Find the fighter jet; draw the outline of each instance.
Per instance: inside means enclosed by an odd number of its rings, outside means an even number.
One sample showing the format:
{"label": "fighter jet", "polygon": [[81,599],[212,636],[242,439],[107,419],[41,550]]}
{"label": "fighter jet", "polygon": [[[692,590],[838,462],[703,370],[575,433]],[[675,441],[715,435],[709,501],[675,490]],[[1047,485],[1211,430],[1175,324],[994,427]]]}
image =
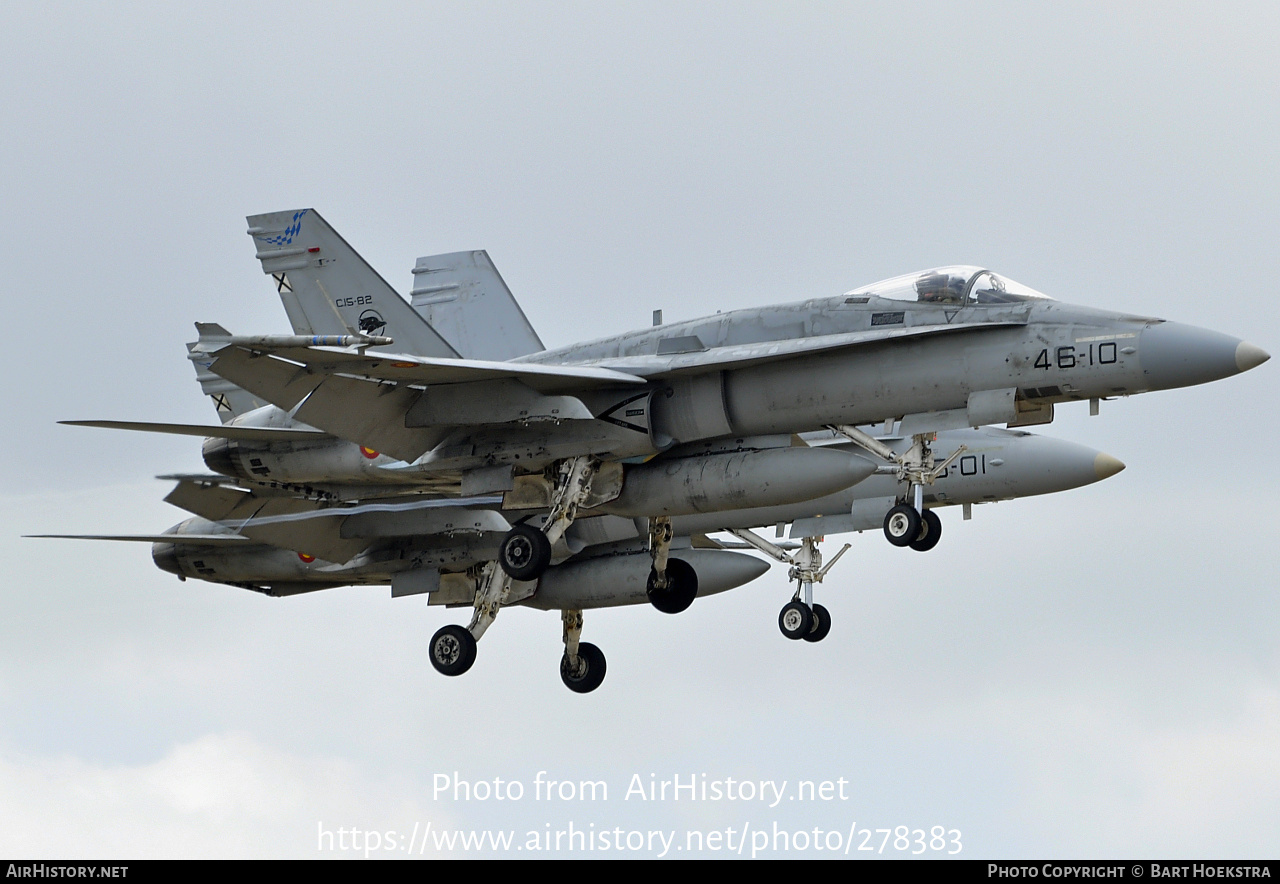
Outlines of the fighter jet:
{"label": "fighter jet", "polygon": [[[918,538],[925,518],[922,496],[938,470],[929,439],[938,430],[1001,423],[1014,427],[1050,422],[1056,403],[1110,398],[1207,382],[1250,369],[1270,358],[1261,348],[1223,334],[1163,320],[1067,304],[980,267],[956,266],[914,273],[831,297],[774,307],[738,310],[500,361],[464,358],[428,324],[408,322],[411,310],[312,209],[250,217],[259,260],[293,310],[294,325],[321,334],[345,331],[346,349],[287,338],[241,338],[207,328],[196,348],[212,373],[289,413],[292,419],[396,459],[399,475],[458,475],[471,492],[539,489],[553,512],[541,531],[513,530],[499,550],[501,567],[516,580],[536,577],[550,562],[554,545],[589,499],[661,518],[701,509],[730,509],[755,492],[766,471],[777,485],[801,485],[826,472],[806,447],[772,456],[767,467],[743,471],[717,488],[670,500],[672,490],[723,461],[725,454],[700,449],[706,440],[750,440],[836,429],[869,451],[896,463],[908,490],[883,522],[889,541],[904,546]],[[853,425],[882,423],[913,442],[904,452],[888,452]],[[416,284],[415,299],[449,297],[457,285]],[[369,328],[399,327],[397,343],[356,333],[362,322]],[[328,314],[302,304],[320,298]],[[645,482],[662,470],[667,482]]]}
{"label": "fighter jet", "polygon": [[[504,334],[486,335],[480,325],[455,322],[449,333],[492,349],[465,353],[420,319],[314,211],[250,217],[250,233],[300,336],[237,337],[217,326],[205,325],[191,355],[212,376],[275,408],[227,424],[211,447],[232,456],[209,464],[296,486],[335,482],[334,452],[342,452],[349,466],[396,489],[455,483],[463,494],[503,493],[507,507],[546,513],[511,525],[497,546],[497,562],[477,590],[470,637],[452,636],[458,659],[474,658],[474,643],[501,606],[569,551],[568,533],[579,515],[594,511],[649,518],[649,599],[660,608],[682,609],[698,592],[678,566],[667,572],[674,517],[806,501],[855,484],[856,455],[844,450],[841,469],[833,469],[835,452],[789,443],[794,437],[835,432],[881,460],[896,482],[881,528],[892,543],[921,549],[936,544],[941,525],[929,505],[932,487],[966,456],[958,449],[939,463],[934,454],[936,432],[995,423],[1023,426],[1050,421],[1056,402],[1103,398],[1198,383],[1246,370],[1269,358],[1261,349],[1223,335],[1159,320],[1066,305],[979,267],[951,267],[908,275],[836,297],[728,313],[546,352],[519,310],[493,314]],[[457,270],[423,258],[415,269],[414,308],[429,315],[468,295]],[[873,422],[898,441],[888,445],[854,424]],[[743,539],[779,558],[790,555],[749,535]],[[793,570],[820,574],[793,561]]]}
{"label": "fighter jet", "polygon": [[[259,487],[250,492],[226,477],[180,477],[166,501],[195,515],[159,535],[99,535],[94,538],[151,542],[155,565],[178,576],[247,588],[273,596],[286,596],[346,585],[390,585],[393,598],[425,594],[430,605],[471,606],[493,566],[499,545],[513,521],[536,513],[504,510],[502,496],[464,499],[417,496],[335,504]],[[751,547],[788,565],[797,590],[779,615],[779,627],[786,638],[816,642],[828,636],[831,614],[813,599],[813,591],[849,547],[848,543],[825,566],[817,544],[820,536],[879,528],[885,511],[901,495],[900,480],[890,468],[846,490],[802,503],[672,517],[669,568],[701,598],[744,585],[769,570],[766,562],[738,550]],[[513,581],[503,604],[562,611],[566,646],[560,669],[564,683],[577,693],[596,689],[604,678],[605,658],[599,647],[579,640],[586,609],[651,603],[672,614],[684,609],[692,599],[667,607],[651,593],[653,569],[645,521],[609,515],[582,515],[565,533],[573,555],[532,581]],[[940,432],[934,446],[942,454],[960,453],[930,487],[927,512],[1067,490],[1104,479],[1124,469],[1120,461],[1087,447],[1026,432],[987,428]],[[468,627],[448,624],[434,635],[430,646],[432,663],[446,676],[467,672],[476,658],[476,642],[493,619],[489,616]],[[767,541],[749,529],[786,525],[799,544]],[[807,440],[814,447],[853,448],[843,437],[827,431]],[[745,542],[734,545],[707,536],[727,529]],[[912,546],[923,552],[937,543],[937,534],[926,534]],[[902,448],[907,440],[882,437],[882,444]]]}

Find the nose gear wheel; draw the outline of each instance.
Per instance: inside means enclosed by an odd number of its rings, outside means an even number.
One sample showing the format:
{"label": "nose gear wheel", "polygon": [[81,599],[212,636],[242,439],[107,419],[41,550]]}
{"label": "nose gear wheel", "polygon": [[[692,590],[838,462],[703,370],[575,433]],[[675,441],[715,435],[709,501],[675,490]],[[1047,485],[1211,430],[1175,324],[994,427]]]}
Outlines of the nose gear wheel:
{"label": "nose gear wheel", "polygon": [[779,627],[784,636],[793,640],[799,640],[809,633],[813,625],[813,615],[808,606],[799,601],[791,601],[781,611],[779,617]]}

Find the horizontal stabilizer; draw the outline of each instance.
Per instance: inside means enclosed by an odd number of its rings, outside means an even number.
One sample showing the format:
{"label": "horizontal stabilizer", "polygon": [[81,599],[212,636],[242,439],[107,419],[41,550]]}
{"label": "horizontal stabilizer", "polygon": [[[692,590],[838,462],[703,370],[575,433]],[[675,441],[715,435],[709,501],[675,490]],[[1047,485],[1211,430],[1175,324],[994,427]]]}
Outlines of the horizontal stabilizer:
{"label": "horizontal stabilizer", "polygon": [[204,519],[217,522],[254,541],[319,557],[337,564],[345,563],[369,546],[370,542],[385,538],[463,534],[505,534],[511,526],[495,508],[503,498],[494,496],[457,500],[417,500],[332,507],[306,499],[263,496],[226,487],[180,482],[164,500]]}
{"label": "horizontal stabilizer", "polygon": [[330,562],[344,563],[367,546],[366,542],[341,538],[336,531],[340,523],[331,521],[313,521],[318,517],[346,515],[342,508],[326,509],[314,501],[297,498],[262,496],[225,487],[180,482],[166,498],[166,502],[206,519],[224,524],[254,541],[286,549],[318,556]]}

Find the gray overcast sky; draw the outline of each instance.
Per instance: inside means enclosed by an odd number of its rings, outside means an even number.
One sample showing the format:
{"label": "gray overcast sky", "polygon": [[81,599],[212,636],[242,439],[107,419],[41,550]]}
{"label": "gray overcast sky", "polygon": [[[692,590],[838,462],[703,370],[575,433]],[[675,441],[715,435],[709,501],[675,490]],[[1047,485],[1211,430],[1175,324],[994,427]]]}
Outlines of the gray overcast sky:
{"label": "gray overcast sky", "polygon": [[[965,856],[1275,856],[1280,807],[1280,656],[1276,650],[1277,483],[1265,447],[1278,433],[1274,363],[1214,385],[1104,404],[1100,417],[1067,407],[1045,432],[1103,449],[1130,465],[1110,481],[1066,494],[979,508],[968,524],[946,511],[947,538],[925,557],[861,535],[818,595],[835,617],[830,639],[798,648],[777,634],[776,613],[789,594],[782,569],[673,618],[645,609],[587,612],[586,636],[609,654],[609,678],[595,695],[570,695],[557,678],[561,627],[555,614],[509,610],[485,637],[475,669],[456,680],[431,671],[424,645],[435,628],[462,615],[351,588],[280,601],[159,573],[142,546],[18,540],[22,532],[158,531],[179,520],[155,473],[201,468],[197,441],[55,427],[60,418],[213,421],[183,356],[196,319],[246,333],[286,330],[283,313],[243,231],[245,214],[314,206],[402,293],[417,255],[486,247],[549,347],[645,325],[659,306],[670,321],[723,309],[826,295],[936,263],[982,263],[1058,298],[1205,325],[1277,352],[1278,10],[1274,4],[612,4],[100,4],[7,2],[0,13],[0,200],[8,218],[0,248],[16,328],[4,347],[4,579],[0,606],[0,854],[30,856],[317,856],[318,828],[506,827],[521,833],[559,827],[792,830],[945,826],[962,832]],[[724,779],[848,780],[848,798],[823,803],[643,802],[623,798],[633,774]],[[553,779],[606,781],[607,801],[437,801],[435,775],[532,782],[542,769]]]}

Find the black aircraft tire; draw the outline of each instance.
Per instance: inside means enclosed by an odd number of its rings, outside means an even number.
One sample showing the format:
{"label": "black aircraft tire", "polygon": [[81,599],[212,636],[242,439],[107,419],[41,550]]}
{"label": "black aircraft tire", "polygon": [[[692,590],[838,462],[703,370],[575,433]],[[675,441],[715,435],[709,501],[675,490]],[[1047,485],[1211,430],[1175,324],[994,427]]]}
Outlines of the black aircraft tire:
{"label": "black aircraft tire", "polygon": [[546,536],[542,531],[528,524],[517,524],[504,536],[499,548],[498,562],[501,568],[515,580],[534,580],[543,574],[550,563],[552,552],[551,545]]}
{"label": "black aircraft tire", "polygon": [[568,654],[562,656],[560,669],[562,680],[569,689],[578,693],[588,693],[599,687],[606,675],[606,662],[602,651],[592,643],[580,642],[578,646],[579,668],[576,672],[570,665]]}
{"label": "black aircraft tire", "polygon": [[812,606],[812,626],[810,630],[800,637],[806,642],[818,642],[822,640],[829,634],[831,626],[831,618],[827,609],[818,603]]}
{"label": "black aircraft tire", "polygon": [[698,582],[695,569],[685,561],[669,557],[666,570],[667,586],[660,590],[656,588],[657,571],[650,570],[647,585],[647,595],[650,602],[657,610],[669,614],[678,614],[689,608],[697,596]]}
{"label": "black aircraft tire", "polygon": [[788,639],[797,640],[804,638],[813,627],[813,613],[808,606],[798,601],[793,601],[784,606],[779,615],[779,627],[783,635]]}
{"label": "black aircraft tire", "polygon": [[934,548],[940,540],[942,531],[942,524],[938,515],[932,510],[926,509],[923,515],[921,527],[919,536],[909,544],[911,549],[922,552],[928,551]]}
{"label": "black aircraft tire", "polygon": [[907,547],[920,535],[921,521],[920,515],[913,507],[906,505],[896,505],[886,514],[883,525],[884,534],[891,544],[898,547]]}
{"label": "black aircraft tire", "polygon": [[476,641],[467,628],[451,623],[437,631],[430,641],[430,653],[431,661],[436,670],[447,676],[458,676],[469,670],[476,659]]}

